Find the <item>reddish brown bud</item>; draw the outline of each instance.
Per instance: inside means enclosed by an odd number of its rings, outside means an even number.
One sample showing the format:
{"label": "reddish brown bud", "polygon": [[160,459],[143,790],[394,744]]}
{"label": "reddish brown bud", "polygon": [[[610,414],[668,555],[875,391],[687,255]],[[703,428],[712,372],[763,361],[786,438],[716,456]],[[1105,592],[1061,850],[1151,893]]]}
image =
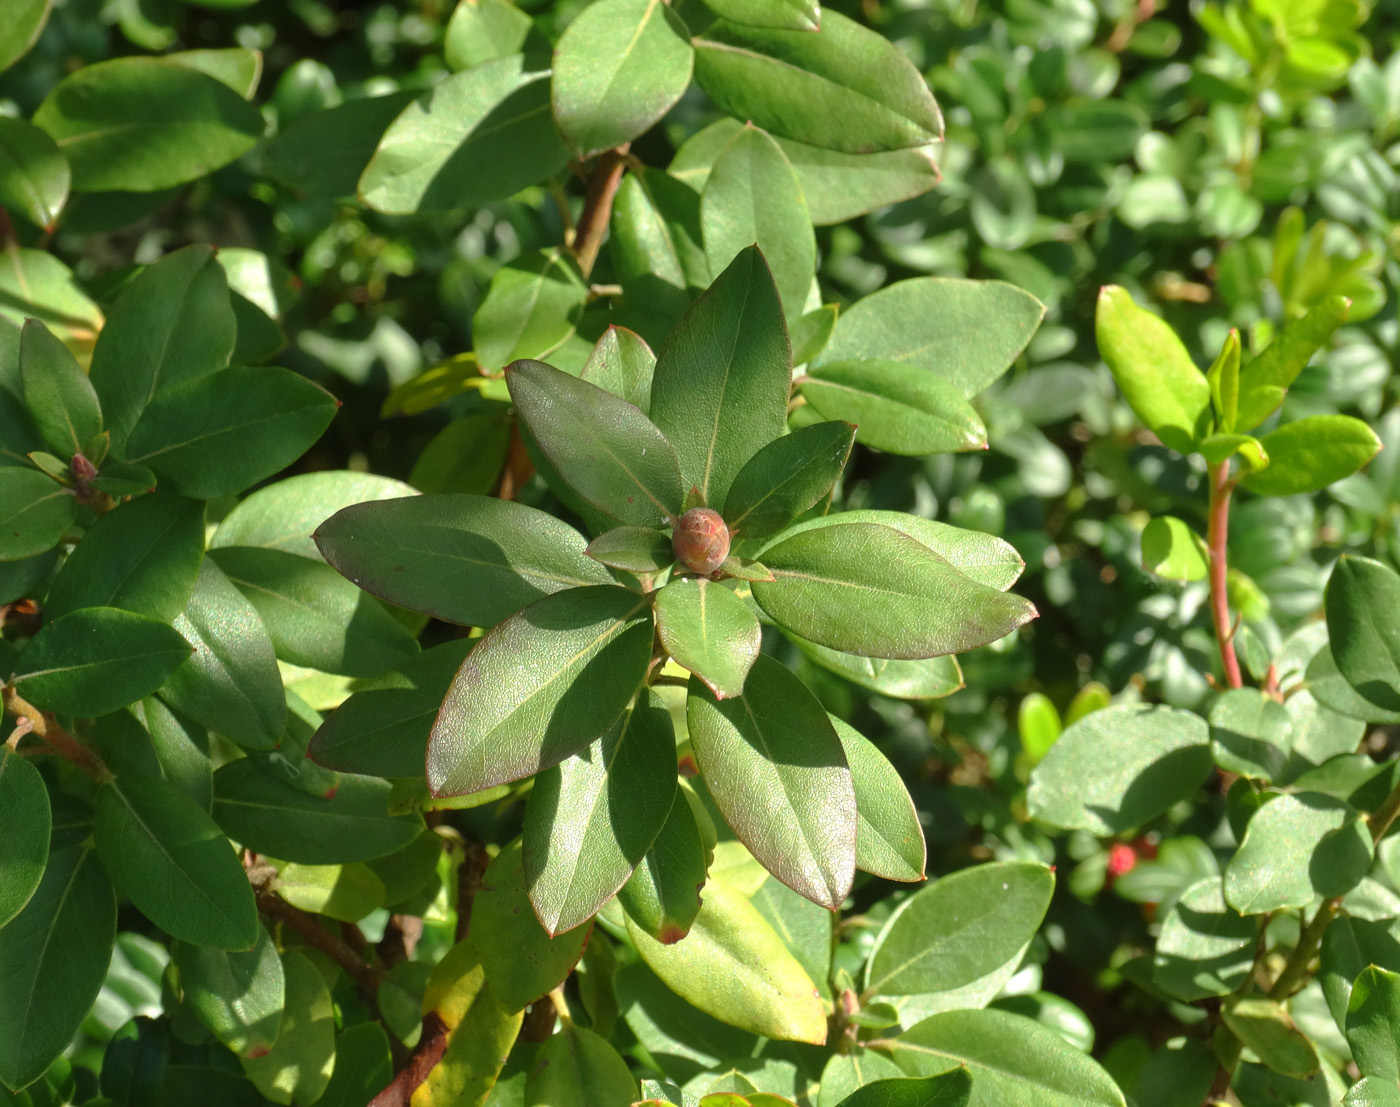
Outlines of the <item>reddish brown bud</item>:
{"label": "reddish brown bud", "polygon": [[686,512],[675,525],[673,537],[673,548],[677,558],[690,570],[707,576],[716,570],[728,556],[730,545],[729,532],[720,514],[712,509],[697,507]]}

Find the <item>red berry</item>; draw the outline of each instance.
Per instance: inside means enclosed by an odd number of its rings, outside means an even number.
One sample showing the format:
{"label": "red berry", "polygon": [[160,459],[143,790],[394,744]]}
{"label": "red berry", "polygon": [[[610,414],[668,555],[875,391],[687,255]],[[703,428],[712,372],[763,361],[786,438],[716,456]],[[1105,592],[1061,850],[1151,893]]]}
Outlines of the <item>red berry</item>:
{"label": "red berry", "polygon": [[1118,843],[1111,848],[1107,865],[1108,873],[1114,877],[1121,877],[1133,869],[1138,861],[1137,853],[1130,844]]}
{"label": "red berry", "polygon": [[728,529],[718,512],[707,508],[694,508],[685,513],[675,525],[673,537],[673,549],[677,558],[691,571],[707,576],[719,568],[729,554],[730,538]]}

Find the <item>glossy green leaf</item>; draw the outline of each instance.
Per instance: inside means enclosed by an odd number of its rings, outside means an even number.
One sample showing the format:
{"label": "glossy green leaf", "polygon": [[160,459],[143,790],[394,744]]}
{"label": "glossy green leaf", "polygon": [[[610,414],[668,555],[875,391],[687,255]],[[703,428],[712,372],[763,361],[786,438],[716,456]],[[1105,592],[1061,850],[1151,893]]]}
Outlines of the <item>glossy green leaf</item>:
{"label": "glossy green leaf", "polygon": [[0,931],[0,1019],[7,1032],[0,1036],[0,1084],[17,1091],[39,1078],[67,1047],[98,997],[109,965],[116,928],[116,898],[110,882],[92,849],[72,848],[52,853],[41,883],[22,911]]}
{"label": "glossy green leaf", "polygon": [[695,81],[728,115],[754,123],[777,136],[854,154],[922,146],[942,138],[943,120],[932,95],[919,72],[888,39],[827,8],[822,14],[820,32],[764,29],[721,20],[696,39]]}
{"label": "glossy green leaf", "polygon": [[487,869],[472,907],[471,927],[492,992],[507,1011],[517,1012],[564,981],[577,963],[588,940],[592,924],[580,926],[552,938],[540,924],[531,905],[523,866],[520,840],[503,848]]}
{"label": "glossy green leaf", "polygon": [[[454,9],[445,31],[444,44],[444,59],[453,71],[464,70],[491,60],[522,52],[531,53],[539,36],[532,19],[508,0],[461,0]],[[547,53],[547,40],[541,45]]]}
{"label": "glossy green leaf", "polygon": [[[111,431],[113,454],[124,459],[127,438],[153,396],[226,367],[236,342],[236,324],[229,300],[226,274],[208,246],[192,245],[167,255],[135,278],[118,296],[93,354],[90,379],[100,398],[107,428]],[[201,412],[205,420],[224,413]]]}
{"label": "glossy green leaf", "polygon": [[1067,1043],[1057,1032],[1023,1016],[997,1010],[964,1010],[939,1013],[923,1021],[897,1039],[892,1053],[897,1064],[913,1075],[943,1072],[956,1065],[965,1065],[973,1081],[971,1107],[1125,1107],[1125,1098],[1110,1075],[1089,1056]]}
{"label": "glossy green leaf", "polygon": [[277,1040],[270,1051],[255,1058],[242,1059],[244,1071],[265,1097],[275,1103],[305,1107],[318,1101],[329,1083],[336,1059],[334,1007],[330,991],[315,964],[303,953],[288,951],[282,954],[286,1000]]}
{"label": "glossy green leaf", "polygon": [[606,1039],[591,1031],[571,1024],[566,1024],[546,1042],[537,1055],[526,1084],[524,1102],[527,1107],[630,1107],[638,1096],[638,1086],[626,1063]]}
{"label": "glossy green leaf", "polygon": [[417,814],[389,815],[388,809],[391,787],[387,781],[365,777],[344,777],[333,798],[315,797],[260,770],[251,760],[246,759],[225,765],[214,774],[214,819],[225,833],[245,847],[278,858],[313,865],[367,861],[396,852],[411,843],[422,831],[423,821]]}
{"label": "glossy green leaf", "polygon": [[25,759],[8,748],[0,748],[0,929],[16,917],[30,900],[41,882],[49,854],[52,817],[47,788],[39,772]]}
{"label": "glossy green leaf", "polygon": [[[1346,554],[1338,560],[1327,585],[1325,608],[1332,659],[1349,685],[1364,700],[1385,711],[1400,711],[1400,644],[1393,631],[1400,617],[1400,575],[1379,561]],[[1308,672],[1309,684],[1314,683],[1311,665]]]}
{"label": "glossy green leaf", "polygon": [[721,272],[744,249],[756,243],[769,266],[787,318],[794,319],[801,315],[812,283],[816,259],[816,243],[800,184],[777,142],[762,131],[750,126],[741,129],[716,161],[701,196],[701,221],[706,255],[710,272]]}
{"label": "glossy green leaf", "polygon": [[1029,602],[972,580],[927,547],[889,527],[862,521],[803,530],[762,551],[763,562],[775,576],[774,582],[752,584],[754,599],[780,624],[807,639],[836,650],[874,657],[916,659],[964,651],[997,640],[1036,616]]}
{"label": "glossy green leaf", "polygon": [[85,607],[113,607],[169,622],[184,611],[194,588],[204,553],[204,503],[158,493],[142,496],[101,516],[64,564],[50,588],[45,614],[55,618]]}
{"label": "glossy green leaf", "polygon": [[1143,568],[1154,575],[1170,580],[1187,582],[1205,579],[1208,572],[1208,553],[1201,538],[1183,521],[1173,516],[1159,516],[1152,519],[1143,530],[1141,540]]}
{"label": "glossy green leaf", "polygon": [[277,893],[288,903],[310,913],[349,923],[357,922],[386,903],[387,895],[384,884],[369,866],[361,862],[336,865],[307,865],[288,863],[280,868],[276,885]]}
{"label": "glossy green leaf", "polygon": [[1181,894],[1162,923],[1153,960],[1153,982],[1171,996],[1189,1002],[1213,996],[1225,996],[1239,989],[1253,970],[1258,924],[1256,919],[1242,916],[1225,903],[1221,878],[1211,876],[1190,886]]}
{"label": "glossy green leaf", "polygon": [[97,332],[103,325],[103,313],[78,285],[72,272],[57,258],[45,250],[16,248],[8,249],[0,262],[0,314],[19,327],[27,316],[38,318],[59,336],[84,348],[89,348]]}
{"label": "glossy green leaf", "polygon": [[473,649],[451,686],[429,740],[427,766],[428,783],[436,795],[462,795],[518,779],[553,765],[600,738],[614,723],[641,683],[649,660],[653,629],[647,599],[619,587],[601,586],[564,592],[541,600],[497,626]]}
{"label": "glossy green leaf", "polygon": [[6,467],[0,477],[0,561],[15,562],[44,553],[56,546],[76,517],[76,503],[71,493],[48,476],[35,470]]}
{"label": "glossy green leaf", "polygon": [[815,310],[810,311],[792,322],[790,329],[794,365],[804,365],[814,360],[822,352],[829,341],[839,316],[839,307],[835,304],[827,304]]}
{"label": "glossy green leaf", "polygon": [[1068,727],[1031,775],[1027,798],[1031,816],[1055,827],[1084,829],[1103,836],[1128,832],[1194,794],[1213,769],[1206,721],[1189,712],[1162,706],[1118,705],[1094,712]]}
{"label": "glossy green leaf", "polygon": [[392,1079],[394,1072],[388,1035],[377,1022],[363,1022],[346,1028],[336,1037],[336,1062],[329,1084],[317,1103],[319,1107],[359,1107],[385,1088]]}
{"label": "glossy green leaf", "polygon": [[0,31],[0,71],[6,69],[25,54],[36,42],[49,17],[52,0],[19,0],[7,10],[7,23]]}
{"label": "glossy green leaf", "polygon": [[416,642],[399,621],[330,566],[278,550],[235,547],[226,547],[210,552],[210,558],[253,605],[267,629],[277,655],[284,660],[323,671],[356,676],[374,676],[419,650]]}
{"label": "glossy green leaf", "polygon": [[802,895],[835,911],[848,894],[854,871],[857,823],[854,789],[841,743],[818,701],[792,672],[771,657],[758,657],[741,696],[720,701],[702,685],[692,680],[687,702],[687,719],[693,748],[710,793],[729,825],[765,868]]}
{"label": "glossy green leaf", "polygon": [[1268,1068],[1284,1076],[1302,1080],[1318,1070],[1318,1056],[1307,1036],[1301,1032],[1282,1005],[1267,996],[1239,996],[1222,1006],[1222,1021],[1245,1047],[1253,1051]]}
{"label": "glossy green leaf", "polygon": [[950,655],[914,661],[873,658],[833,650],[784,631],[789,640],[809,659],[823,668],[840,675],[861,687],[892,697],[919,700],[945,697],[965,686],[957,659]]}
{"label": "glossy green leaf", "polygon": [[769,875],[752,894],[750,900],[811,978],[824,998],[831,998],[830,983],[834,928],[837,916],[802,896]]}
{"label": "glossy green leaf", "polygon": [[986,448],[986,428],[956,383],[916,367],[891,360],[828,362],[812,367],[801,383],[801,395],[825,418],[842,420],[857,425],[856,440],[881,450],[912,456],[940,452],[959,452]]}
{"label": "glossy green leaf", "polygon": [[706,6],[720,16],[738,23],[752,26],[803,31],[818,31],[821,23],[821,8],[817,0],[707,0]]}
{"label": "glossy green leaf", "polygon": [[761,253],[755,247],[743,250],[688,311],[660,351],[652,384],[650,416],[678,454],[684,486],[698,487],[706,504],[722,505],[737,474],[757,451],[785,433],[791,370],[790,350],[777,291]]}
{"label": "glossy green leaf", "polygon": [[915,806],[899,773],[874,744],[848,724],[829,714],[851,770],[857,808],[856,866],[863,871],[892,880],[910,882],[922,881],[925,875],[926,847],[923,832]]}
{"label": "glossy green leaf", "polygon": [[610,325],[595,346],[581,373],[581,378],[627,401],[645,412],[649,408],[651,384],[656,358],[650,347],[639,335],[624,327]]}
{"label": "glossy green leaf", "polygon": [[727,495],[722,513],[731,533],[754,539],[777,533],[829,494],[845,466],[852,447],[855,429],[847,423],[835,421],[814,424],[776,439],[757,452],[736,475]]}
{"label": "glossy green leaf", "polygon": [[42,130],[20,119],[6,117],[0,120],[0,204],[41,229],[52,229],[69,195],[71,173],[68,164],[52,138]]}
{"label": "glossy green leaf", "polygon": [[957,1068],[941,1074],[922,1078],[900,1078],[877,1080],[865,1085],[841,1101],[838,1107],[964,1107],[971,1102],[972,1078],[968,1068]]}
{"label": "glossy green leaf", "polygon": [[68,75],[52,90],[34,114],[33,122],[53,137],[72,167],[73,188],[80,191],[113,190],[148,192],[163,189],[202,177],[239,157],[261,138],[265,127],[261,112],[226,84],[193,68],[156,57],[123,57],[90,64]]}
{"label": "glossy green leaf", "polygon": [[842,1100],[866,1084],[893,1078],[909,1079],[897,1065],[882,1053],[862,1048],[847,1054],[834,1054],[822,1069],[817,1107],[841,1107]]}
{"label": "glossy green leaf", "polygon": [[514,502],[467,494],[439,494],[359,504],[342,509],[314,532],[316,544],[331,565],[361,588],[393,604],[456,623],[489,627],[535,600],[564,589],[611,581],[605,570],[584,556],[584,539],[568,525],[540,511]]}
{"label": "glossy green leaf", "polygon": [[38,707],[78,716],[99,716],[133,703],[156,690],[190,655],[192,649],[176,630],[154,619],[113,608],[94,607],[81,609],[48,623],[32,638],[21,656],[15,683],[22,695]]}
{"label": "glossy green leaf", "polygon": [[286,995],[285,977],[282,963],[265,927],[258,925],[256,941],[250,950],[226,951],[178,943],[172,949],[183,997],[204,1025],[229,1049],[243,1057],[256,1056],[270,1049],[278,1037]]}
{"label": "glossy green leaf", "polygon": [[159,688],[159,696],[174,709],[249,749],[270,749],[279,742],[286,722],[286,700],[271,640],[258,612],[208,557],[201,564],[194,589],[183,614],[174,619],[174,628],[195,648],[192,656],[176,669]]}
{"label": "glossy green leaf", "polygon": [[726,586],[702,579],[674,579],[654,595],[657,630],[662,645],[675,662],[701,679],[714,695],[722,699],[743,694],[746,677],[761,647],[761,630],[757,619],[750,608]]}
{"label": "glossy green leaf", "polygon": [[1045,915],[1054,886],[1054,874],[1044,865],[1025,862],[980,865],[946,876],[901,903],[878,936],[866,970],[865,996],[900,996],[933,993],[920,1009],[931,1011],[985,1006],[997,993],[1016,968]]}
{"label": "glossy green leaf", "polygon": [[1209,384],[1173,330],[1162,318],[1137,306],[1127,291],[1111,284],[1100,291],[1096,319],[1096,332],[1100,355],[1108,365],[1125,399],[1144,423],[1167,446],[1184,454],[1192,451],[1205,432],[1211,399]]}
{"label": "glossy green leaf", "polygon": [[660,833],[675,799],[676,756],[673,726],[665,708],[655,699],[628,709],[602,738],[535,778],[522,836],[523,869],[536,916],[551,937],[570,930],[591,918],[622,886]]}
{"label": "glossy green leaf", "polygon": [[1381,448],[1380,439],[1368,425],[1359,419],[1340,415],[1314,415],[1292,421],[1263,436],[1259,442],[1269,458],[1269,467],[1245,476],[1243,483],[1249,490],[1263,495],[1284,496],[1318,491],[1354,473],[1372,459]]}
{"label": "glossy green leaf", "polygon": [[1340,896],[1356,885],[1370,868],[1373,852],[1371,837],[1360,814],[1342,800],[1316,792],[1302,792],[1273,798],[1253,815],[1237,853],[1226,868],[1224,887],[1225,900],[1243,915],[1307,907],[1318,896]]}
{"label": "glossy green leaf", "polygon": [[894,283],[864,298],[841,314],[819,364],[877,359],[901,362],[926,370],[959,388],[965,397],[974,396],[1000,377],[1025,349],[1045,313],[1045,307],[1030,294],[1003,282],[936,278],[917,278]]}
{"label": "glossy green leaf", "polygon": [[1343,296],[1330,296],[1320,301],[1303,316],[1285,327],[1264,350],[1241,368],[1238,425],[1241,429],[1249,429],[1264,421],[1281,403],[1285,393],[1310,360],[1346,319],[1352,302]]}
{"label": "glossy green leaf", "polygon": [[353,100],[295,120],[266,142],[262,150],[263,164],[268,175],[308,196],[331,199],[356,196],[357,186],[387,129],[415,98],[415,92],[407,89]]}
{"label": "glossy green leaf", "polygon": [[417,101],[409,105],[388,128],[358,183],[359,197],[373,209],[391,214],[452,210],[504,199],[560,170],[568,160],[568,151],[555,130],[549,106],[549,72],[529,68],[520,54],[492,59],[444,79]]}
{"label": "glossy green leaf", "polygon": [[563,138],[582,160],[630,141],[644,133],[674,106],[690,83],[694,53],[684,23],[660,0],[599,0],[583,10],[567,27],[555,47],[551,91],[554,119]]}
{"label": "glossy green leaf", "polygon": [[[614,201],[608,245],[614,271],[623,290],[621,318],[652,346],[661,342],[686,310],[696,291],[709,283],[710,275],[704,251],[700,215],[701,197],[696,190],[660,170],[644,168],[624,176]],[[627,394],[628,399],[649,411],[649,404]]]}
{"label": "glossy green leaf", "polygon": [[600,388],[537,361],[524,360],[509,365],[506,376],[514,403],[529,432],[566,481],[583,497],[600,510],[626,524],[653,527],[667,525],[682,512],[683,491],[676,451],[655,425],[633,405]]}
{"label": "glossy green leaf", "polygon": [[45,443],[65,460],[84,452],[85,447],[102,431],[102,416],[97,395],[90,381],[66,346],[38,320],[28,319],[23,326],[19,354],[19,371],[23,385],[25,402]]}
{"label": "glossy green leaf", "polygon": [[675,562],[675,555],[670,536],[663,531],[647,527],[621,526],[604,532],[588,544],[585,554],[602,564],[637,574],[650,574],[659,572]]}
{"label": "glossy green leaf", "polygon": [[688,786],[679,786],[665,822],[643,859],[618,893],[618,898],[630,921],[662,944],[672,944],[686,936],[701,906],[700,890],[704,886],[714,846],[714,829],[698,798]]}
{"label": "glossy green leaf", "polygon": [[1240,688],[1224,691],[1211,708],[1209,718],[1214,759],[1221,768],[1252,778],[1273,782],[1279,778],[1293,746],[1292,726],[1287,707],[1257,690]]}
{"label": "glossy green leaf", "polygon": [[529,253],[497,269],[486,294],[472,319],[472,331],[481,372],[494,374],[518,359],[544,358],[554,352],[573,335],[588,297],[588,290],[573,260],[559,249]]}
{"label": "glossy green leaf", "polygon": [[1349,1001],[1345,1027],[1349,1046],[1357,1066],[1365,1076],[1394,1084],[1400,1080],[1400,975],[1373,964],[1357,976]]}
{"label": "glossy green leaf", "polygon": [[128,460],[148,466],[185,494],[208,500],[234,494],[275,473],[302,455],[323,434],[339,404],[328,391],[289,370],[265,366],[236,366],[159,392],[146,407],[127,441]]}
{"label": "glossy green leaf", "polygon": [[256,92],[262,75],[263,58],[260,51],[245,47],[228,47],[179,51],[164,55],[164,60],[185,66],[214,77],[250,101]]}
{"label": "glossy green leaf", "polygon": [[1396,939],[1394,920],[1372,921],[1352,917],[1342,911],[1324,932],[1317,977],[1330,1012],[1338,1027],[1345,1031],[1347,1012],[1355,980],[1367,966],[1392,964],[1400,953],[1400,942]]}
{"label": "glossy green leaf", "polygon": [[1238,330],[1231,329],[1219,354],[1207,373],[1215,415],[1216,430],[1227,434],[1234,431],[1238,419],[1239,393],[1240,340]]}
{"label": "glossy green leaf", "polygon": [[732,1026],[781,1041],[825,1042],[826,1022],[819,996],[810,978],[768,924],[746,898],[719,882],[711,882],[704,888],[702,907],[686,940],[663,946],[628,920],[628,932],[643,960],[672,990],[699,1009]]}
{"label": "glossy green leaf", "polygon": [[1259,440],[1249,435],[1217,433],[1205,436],[1198,445],[1199,451],[1212,466],[1236,456],[1242,460],[1242,474],[1266,468],[1270,459]]}

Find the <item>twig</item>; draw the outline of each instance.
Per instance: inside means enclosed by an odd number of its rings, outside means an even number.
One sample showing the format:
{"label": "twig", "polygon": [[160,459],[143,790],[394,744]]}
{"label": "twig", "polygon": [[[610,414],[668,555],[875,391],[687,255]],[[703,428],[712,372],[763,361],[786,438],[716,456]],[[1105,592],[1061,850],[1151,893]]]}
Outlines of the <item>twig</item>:
{"label": "twig", "polygon": [[627,144],[600,154],[589,176],[584,206],[575,229],[571,250],[584,277],[590,276],[610,220],[613,201],[626,166]]}
{"label": "twig", "polygon": [[1210,493],[1208,539],[1210,557],[1209,572],[1212,615],[1227,685],[1232,690],[1243,686],[1240,668],[1233,643],[1234,628],[1230,618],[1227,587],[1228,581],[1227,544],[1228,538],[1229,506],[1233,483],[1229,477],[1229,463],[1227,459],[1210,467]]}
{"label": "twig", "polygon": [[1294,993],[1319,949],[1324,934],[1340,907],[1342,897],[1335,897],[1324,902],[1300,936],[1299,940],[1276,980],[1267,993],[1270,999],[1281,1001]]}
{"label": "twig", "polygon": [[3,689],[3,706],[6,711],[28,723],[28,731],[40,739],[55,752],[68,760],[100,784],[104,784],[113,779],[113,775],[97,753],[81,742],[55,721],[52,714],[40,710],[26,700],[11,685]]}
{"label": "twig", "polygon": [[268,888],[264,887],[257,890],[257,905],[259,912],[269,919],[285,923],[305,938],[309,944],[324,953],[348,973],[362,989],[372,996],[377,995],[381,982],[379,973],[341,938],[324,928],[315,917],[284,901]]}
{"label": "twig", "polygon": [[448,1045],[449,1035],[448,1027],[436,1012],[430,1012],[424,1016],[420,1041],[405,1066],[399,1070],[390,1083],[369,1103],[368,1107],[409,1107],[414,1091],[425,1082],[432,1070],[441,1059]]}

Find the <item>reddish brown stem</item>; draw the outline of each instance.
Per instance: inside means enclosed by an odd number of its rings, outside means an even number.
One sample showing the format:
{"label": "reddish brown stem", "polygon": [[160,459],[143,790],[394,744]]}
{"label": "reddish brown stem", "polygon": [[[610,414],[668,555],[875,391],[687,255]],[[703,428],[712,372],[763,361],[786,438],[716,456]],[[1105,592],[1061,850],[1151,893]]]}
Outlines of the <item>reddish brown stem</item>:
{"label": "reddish brown stem", "polygon": [[613,201],[626,167],[626,155],[628,147],[624,145],[600,154],[589,176],[584,206],[575,230],[572,252],[584,277],[590,276],[610,220]]}
{"label": "reddish brown stem", "polygon": [[270,890],[264,889],[257,893],[257,905],[260,912],[268,918],[282,922],[298,932],[308,943],[328,956],[349,974],[361,988],[371,995],[377,994],[381,980],[375,969],[340,937],[324,928],[315,917],[287,903]]}
{"label": "reddish brown stem", "polygon": [[112,779],[112,775],[98,755],[57,723],[51,714],[41,711],[26,700],[12,687],[6,686],[3,691],[3,706],[6,711],[28,723],[30,732],[44,742],[55,752],[68,760],[99,783],[104,784]]}
{"label": "reddish brown stem", "polygon": [[1210,466],[1210,495],[1208,533],[1211,609],[1227,686],[1231,688],[1240,688],[1243,684],[1239,665],[1233,643],[1234,628],[1230,616],[1227,587],[1228,579],[1227,545],[1228,535],[1229,507],[1233,484],[1229,476],[1229,460]]}
{"label": "reddish brown stem", "polygon": [[372,1099],[367,1107],[409,1107],[414,1092],[425,1080],[441,1059],[447,1047],[450,1035],[448,1028],[436,1012],[429,1012],[424,1018],[420,1040],[408,1062],[395,1076],[388,1086]]}

